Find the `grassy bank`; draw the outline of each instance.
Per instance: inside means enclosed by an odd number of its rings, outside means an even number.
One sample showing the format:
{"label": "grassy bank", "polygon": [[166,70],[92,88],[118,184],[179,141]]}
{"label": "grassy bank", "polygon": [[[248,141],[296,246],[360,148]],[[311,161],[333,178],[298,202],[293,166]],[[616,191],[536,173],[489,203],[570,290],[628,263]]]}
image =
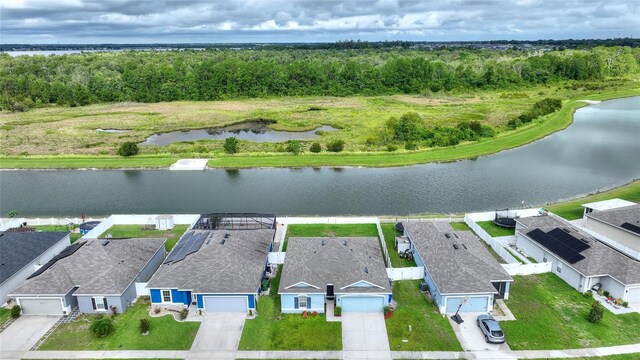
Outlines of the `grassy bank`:
{"label": "grassy bank", "polygon": [[636,181],[620,187],[590,195],[577,199],[565,202],[554,204],[547,206],[550,211],[566,219],[571,220],[580,219],[583,215],[583,209],[581,205],[587,203],[594,202],[616,198],[619,198],[637,203],[640,202],[640,180],[636,180]]}
{"label": "grassy bank", "polygon": [[[320,98],[293,98],[247,101],[185,102],[146,104],[106,104],[75,108],[51,108],[35,110],[22,114],[0,114],[0,134],[2,138],[0,168],[46,169],[51,168],[165,168],[179,158],[190,157],[210,158],[209,166],[221,168],[344,166],[386,167],[472,158],[524,145],[571,125],[573,111],[587,104],[576,100],[584,99],[599,100],[640,95],[640,89],[606,90],[596,94],[586,91],[574,91],[540,87],[525,89],[518,93],[490,91],[459,95],[438,95],[431,97],[404,95],[376,97]],[[282,144],[241,142],[241,154],[229,155],[222,152],[222,141],[196,141],[176,143],[163,147],[141,146],[141,155],[125,158],[111,155],[122,141],[142,141],[154,133],[223,125],[254,118],[264,118],[278,121],[271,127],[289,130],[303,130],[329,124],[339,130],[319,135],[318,142],[325,143],[334,139],[346,139],[346,150],[341,153],[304,153],[297,155],[281,152]],[[379,129],[390,116],[398,116],[410,111],[418,112],[430,126],[453,126],[461,120],[478,120],[499,130],[496,137],[450,147],[390,152],[384,151],[379,147],[367,145],[367,140],[378,133]],[[535,102],[545,97],[570,98],[558,112],[515,130],[506,130],[506,122],[525,111]],[[124,133],[95,132],[97,128],[131,129]],[[322,109],[318,111],[308,111],[313,107]]]}

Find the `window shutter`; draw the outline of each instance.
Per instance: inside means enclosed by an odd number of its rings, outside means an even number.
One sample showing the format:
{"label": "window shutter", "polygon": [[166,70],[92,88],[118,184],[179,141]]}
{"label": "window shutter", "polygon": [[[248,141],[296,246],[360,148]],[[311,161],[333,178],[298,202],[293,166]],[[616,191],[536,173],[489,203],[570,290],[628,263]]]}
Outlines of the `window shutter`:
{"label": "window shutter", "polygon": [[311,303],[311,297],[307,296],[307,309],[311,309],[312,308]]}
{"label": "window shutter", "polygon": [[298,299],[299,301],[298,297],[294,297],[294,309],[299,309],[299,304]]}
{"label": "window shutter", "polygon": [[104,309],[107,310],[108,310],[107,298],[105,296],[103,299]]}
{"label": "window shutter", "polygon": [[92,307],[95,311],[97,308],[95,298],[91,298],[92,306]]}

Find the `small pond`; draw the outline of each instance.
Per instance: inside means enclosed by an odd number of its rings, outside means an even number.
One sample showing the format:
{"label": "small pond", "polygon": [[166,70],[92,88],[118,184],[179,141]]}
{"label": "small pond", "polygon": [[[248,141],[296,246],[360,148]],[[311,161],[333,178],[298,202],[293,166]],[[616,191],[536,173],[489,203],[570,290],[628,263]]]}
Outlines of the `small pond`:
{"label": "small pond", "polygon": [[240,140],[246,140],[254,142],[282,142],[290,140],[312,140],[318,138],[318,131],[324,131],[326,132],[338,130],[330,126],[323,126],[307,131],[295,132],[274,130],[269,127],[270,122],[262,121],[252,121],[221,127],[183,131],[176,131],[152,135],[143,142],[142,145],[151,145],[164,146],[175,142],[205,140],[223,140],[230,137],[235,137]]}

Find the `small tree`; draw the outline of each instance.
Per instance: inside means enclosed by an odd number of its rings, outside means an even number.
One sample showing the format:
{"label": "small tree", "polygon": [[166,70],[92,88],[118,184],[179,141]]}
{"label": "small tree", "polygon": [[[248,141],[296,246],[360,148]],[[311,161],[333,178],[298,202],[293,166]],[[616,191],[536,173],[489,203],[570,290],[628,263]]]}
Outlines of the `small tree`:
{"label": "small tree", "polygon": [[327,145],[327,150],[331,152],[339,152],[343,151],[345,142],[343,141],[345,140],[337,139],[336,140],[330,141]]}
{"label": "small tree", "polygon": [[588,317],[589,321],[595,324],[599,323],[602,321],[604,312],[604,307],[599,302],[595,301],[593,303]]}
{"label": "small tree", "polygon": [[95,319],[92,323],[90,327],[90,331],[97,337],[104,337],[112,333],[115,329],[113,322],[110,317],[104,317],[100,316]]}
{"label": "small tree", "polygon": [[15,209],[10,210],[7,214],[7,217],[12,218],[14,218],[18,216],[19,214],[17,210]]}
{"label": "small tree", "polygon": [[224,147],[224,151],[229,154],[233,154],[238,153],[239,149],[239,141],[234,137],[230,137],[226,139],[225,138]]}
{"label": "small tree", "polygon": [[286,151],[294,154],[297,155],[301,152],[302,148],[300,141],[296,140],[290,140],[288,141],[287,142]]}
{"label": "small tree", "polygon": [[128,141],[121,144],[122,145],[118,148],[117,153],[119,155],[125,157],[133,156],[138,154],[139,150],[138,145],[134,142]]}
{"label": "small tree", "polygon": [[187,318],[188,314],[188,309],[185,308],[180,311],[179,316],[180,320],[185,320]]}
{"label": "small tree", "polygon": [[149,319],[145,318],[141,318],[139,324],[139,329],[141,334],[145,334],[149,332],[150,327],[150,323]]}
{"label": "small tree", "polygon": [[21,307],[18,305],[14,305],[11,309],[11,316],[13,319],[17,319],[21,314]]}
{"label": "small tree", "polygon": [[321,143],[315,142],[311,145],[310,150],[313,153],[320,153],[322,150],[322,148],[320,144]]}
{"label": "small tree", "polygon": [[341,314],[342,310],[340,306],[336,306],[334,310],[334,315],[337,316],[341,316]]}

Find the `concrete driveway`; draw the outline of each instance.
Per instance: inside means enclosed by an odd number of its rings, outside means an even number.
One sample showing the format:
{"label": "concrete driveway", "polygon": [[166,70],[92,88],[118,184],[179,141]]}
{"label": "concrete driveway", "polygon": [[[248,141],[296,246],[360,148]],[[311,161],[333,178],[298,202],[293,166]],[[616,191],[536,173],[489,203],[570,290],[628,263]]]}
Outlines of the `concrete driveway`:
{"label": "concrete driveway", "polygon": [[206,352],[217,351],[216,358],[235,358],[235,354],[237,350],[246,318],[246,313],[207,313],[204,317],[200,327],[192,345],[188,358],[200,358],[199,355],[208,356]]}
{"label": "concrete driveway", "polygon": [[391,355],[384,317],[383,313],[342,313],[342,327],[343,359],[391,359]]}
{"label": "concrete driveway", "polygon": [[476,320],[477,316],[482,313],[460,313],[460,314],[464,321],[462,324],[458,324],[451,320],[450,315],[447,316],[462,347],[466,351],[476,351],[480,350],[487,351],[510,351],[510,348],[507,343],[501,344],[492,344],[486,343],[483,333],[477,325]]}
{"label": "concrete driveway", "polygon": [[4,351],[13,350],[30,350],[42,337],[60,318],[60,316],[45,316],[25,315],[16,320],[0,334],[0,350]]}

